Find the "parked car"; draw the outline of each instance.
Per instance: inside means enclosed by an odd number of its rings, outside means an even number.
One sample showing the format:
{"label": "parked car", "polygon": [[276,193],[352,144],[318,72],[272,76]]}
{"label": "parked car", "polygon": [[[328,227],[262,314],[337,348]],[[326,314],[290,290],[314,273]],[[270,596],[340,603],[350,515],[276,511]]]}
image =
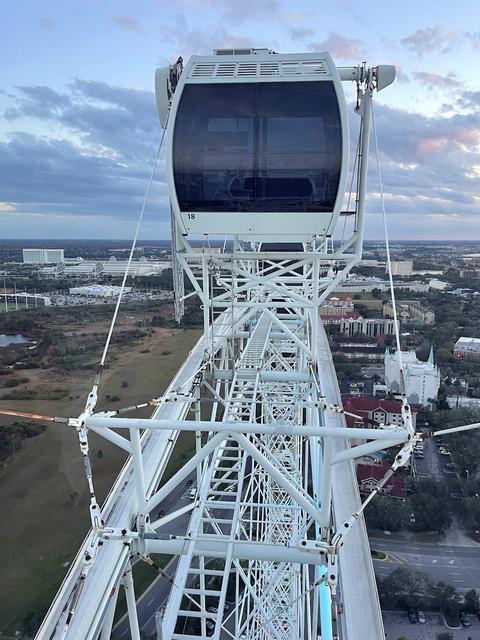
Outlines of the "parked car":
{"label": "parked car", "polygon": [[469,627],[471,626],[471,622],[469,616],[464,612],[462,610],[459,614],[459,618],[461,623],[464,627]]}
{"label": "parked car", "polygon": [[186,485],[187,487],[191,485],[192,484],[192,480],[190,478],[186,483]]}
{"label": "parked car", "polygon": [[415,611],[416,610],[412,608],[408,610],[408,615],[410,623],[417,623],[417,612]]}
{"label": "parked car", "polygon": [[417,615],[418,622],[421,624],[425,624],[426,622],[426,620],[424,612],[422,610],[418,610]]}
{"label": "parked car", "polygon": [[193,486],[188,495],[188,498],[191,500],[195,500],[197,492],[197,490],[195,486]]}

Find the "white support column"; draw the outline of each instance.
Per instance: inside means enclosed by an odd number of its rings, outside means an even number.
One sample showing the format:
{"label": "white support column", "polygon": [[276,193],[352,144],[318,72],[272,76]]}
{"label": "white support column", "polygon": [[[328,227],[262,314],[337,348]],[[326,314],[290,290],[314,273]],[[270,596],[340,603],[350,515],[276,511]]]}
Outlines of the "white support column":
{"label": "white support column", "polygon": [[123,584],[124,586],[127,604],[128,617],[129,621],[131,636],[131,640],[140,640],[140,634],[136,602],[133,577],[132,572],[132,568],[129,563],[123,577]]}
{"label": "white support column", "polygon": [[111,634],[114,618],[117,602],[118,596],[118,588],[116,588],[106,613],[105,619],[103,623],[101,635],[99,640],[110,640]]}
{"label": "white support column", "polygon": [[328,437],[324,439],[322,464],[321,473],[320,502],[320,523],[322,538],[326,535],[327,530],[331,523],[331,507],[332,485],[332,468],[333,446],[332,439]]}
{"label": "white support column", "polygon": [[137,506],[140,519],[140,524],[141,528],[145,524],[144,519],[147,513],[146,494],[143,461],[142,456],[140,431],[134,428],[130,428],[130,437],[132,449],[132,454],[135,486],[137,499]]}

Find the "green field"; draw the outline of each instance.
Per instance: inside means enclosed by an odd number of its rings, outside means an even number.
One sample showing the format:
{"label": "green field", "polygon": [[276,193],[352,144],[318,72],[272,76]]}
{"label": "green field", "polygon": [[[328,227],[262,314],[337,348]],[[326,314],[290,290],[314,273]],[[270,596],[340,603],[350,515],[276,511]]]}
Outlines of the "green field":
{"label": "green field", "polygon": [[[354,304],[358,303],[363,305],[370,309],[382,311],[382,302],[383,298],[378,299],[372,296],[372,294],[368,292],[360,292],[362,293],[346,294],[340,294],[334,293],[335,297],[342,299],[348,297],[352,298]],[[356,298],[356,296],[360,296],[360,298]]]}
{"label": "green field", "polygon": [[[34,614],[47,608],[89,527],[87,487],[76,433],[61,425],[49,425],[42,434],[28,440],[17,454],[0,468],[0,537],[3,549],[0,566],[0,631],[14,631],[27,614]],[[198,330],[157,329],[134,348],[122,346],[112,349],[112,367],[106,370],[103,378],[98,409],[127,406],[160,395],[182,363],[200,335]],[[94,371],[82,371],[74,376],[49,370],[37,369],[30,373],[33,387],[41,389],[68,388],[67,396],[58,400],[32,400],[0,401],[0,407],[52,415],[78,415],[93,381]],[[100,503],[104,500],[124,460],[123,452],[91,433],[90,443],[96,493]],[[181,438],[174,454],[176,465],[192,454],[192,439]],[[113,404],[106,401],[107,395],[121,398]],[[141,418],[151,413],[150,409],[135,414]]]}

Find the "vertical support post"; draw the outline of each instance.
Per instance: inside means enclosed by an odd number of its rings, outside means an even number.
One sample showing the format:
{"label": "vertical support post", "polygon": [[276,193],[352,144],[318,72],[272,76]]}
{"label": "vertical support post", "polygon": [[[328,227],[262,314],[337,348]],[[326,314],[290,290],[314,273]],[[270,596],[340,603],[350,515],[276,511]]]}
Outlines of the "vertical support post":
{"label": "vertical support post", "polygon": [[210,285],[208,265],[208,260],[209,256],[206,254],[202,254],[202,272],[203,294],[203,313],[204,335],[204,342],[207,352],[210,347],[211,341],[210,333],[212,329],[210,326]]}
{"label": "vertical support post", "polygon": [[322,640],[332,640],[333,636],[332,613],[332,608],[331,593],[329,585],[324,582],[320,584],[320,610],[321,636]]}
{"label": "vertical support post", "polygon": [[184,288],[184,274],[181,265],[180,265],[177,252],[179,250],[177,238],[177,228],[172,208],[170,211],[171,216],[172,250],[172,271],[174,294],[174,305],[175,321],[179,324],[184,314],[184,308],[185,304],[183,298],[185,293]]}
{"label": "vertical support post", "polygon": [[131,564],[129,562],[123,577],[123,583],[125,591],[130,629],[131,636],[131,640],[141,640],[138,619],[134,586]]}
{"label": "vertical support post", "polygon": [[371,120],[372,100],[373,87],[372,83],[371,70],[369,70],[369,74],[366,81],[366,88],[361,101],[360,108],[362,120],[362,135],[360,151],[361,156],[360,161],[359,179],[358,202],[357,212],[358,216],[357,233],[357,237],[355,247],[355,253],[357,261],[361,259],[364,235],[364,223],[365,203],[367,180],[368,158]]}
{"label": "vertical support post", "polygon": [[312,339],[310,347],[313,364],[315,366],[317,359],[318,326],[319,320],[319,260],[318,256],[314,256],[314,259],[312,273],[312,293],[313,309],[311,312],[312,334]]}
{"label": "vertical support post", "polygon": [[166,608],[162,607],[160,609],[156,611],[155,616],[155,622],[156,628],[157,640],[164,640],[164,637],[162,629],[163,619],[165,613],[165,609]]}
{"label": "vertical support post", "polygon": [[8,312],[8,302],[6,288],[6,281],[4,277],[4,287],[5,305],[5,312]]}
{"label": "vertical support post", "polygon": [[[200,385],[198,385],[195,391],[196,396],[195,400],[194,409],[194,413],[195,421],[201,421],[200,392]],[[195,446],[197,455],[201,449],[202,443],[201,439],[202,435],[201,431],[195,431]],[[202,470],[202,465],[198,463],[197,467],[196,476],[197,490],[199,490],[200,486]]]}
{"label": "vertical support post", "polygon": [[110,640],[111,634],[117,602],[118,596],[118,589],[116,588],[114,594],[108,607],[104,622],[103,622],[100,640]]}
{"label": "vertical support post", "polygon": [[326,540],[331,521],[331,507],[332,485],[332,468],[333,450],[332,437],[325,437],[323,441],[323,454],[321,474],[320,501],[321,538]]}
{"label": "vertical support post", "polygon": [[137,500],[137,507],[138,511],[140,528],[144,529],[145,521],[145,517],[147,513],[147,507],[145,495],[145,483],[141,445],[140,430],[136,428],[130,428],[130,437],[132,448],[132,457],[134,474],[134,478]]}

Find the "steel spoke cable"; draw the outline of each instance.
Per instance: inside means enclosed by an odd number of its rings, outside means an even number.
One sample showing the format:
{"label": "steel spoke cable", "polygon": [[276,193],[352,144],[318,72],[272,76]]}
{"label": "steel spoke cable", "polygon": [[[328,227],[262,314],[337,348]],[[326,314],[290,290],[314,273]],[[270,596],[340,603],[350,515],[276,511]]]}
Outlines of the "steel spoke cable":
{"label": "steel spoke cable", "polygon": [[124,292],[133,257],[136,247],[139,232],[141,227],[146,206],[150,193],[165,135],[166,129],[166,124],[162,133],[154,163],[143,200],[134,235],[127,263],[123,277],[120,290],[118,295],[114,312],[108,333],[99,366],[94,386],[98,387],[101,377],[101,373],[104,367],[110,344]]}
{"label": "steel spoke cable", "polygon": [[375,149],[378,180],[385,239],[387,268],[389,279],[389,285],[392,304],[396,345],[400,372],[400,389],[404,402],[406,398],[406,388],[400,343],[400,339],[398,319],[394,286],[393,281],[388,231],[385,204],[382,175],[380,165],[378,143],[376,127],[373,104],[372,105],[372,124]]}

